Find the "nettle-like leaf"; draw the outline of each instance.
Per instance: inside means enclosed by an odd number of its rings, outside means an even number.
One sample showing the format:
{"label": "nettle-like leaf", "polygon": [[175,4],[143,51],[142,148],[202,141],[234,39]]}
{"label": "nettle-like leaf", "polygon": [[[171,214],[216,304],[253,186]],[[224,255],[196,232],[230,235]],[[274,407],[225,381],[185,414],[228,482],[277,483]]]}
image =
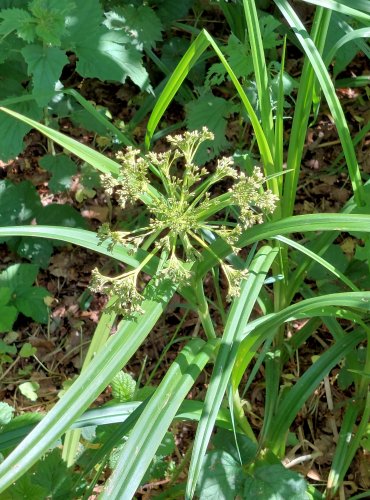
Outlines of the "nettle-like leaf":
{"label": "nettle-like leaf", "polygon": [[14,500],[23,499],[27,498],[27,500],[39,500],[47,497],[47,491],[40,486],[36,485],[32,482],[32,477],[29,473],[21,477],[11,488],[9,488],[7,492],[2,493],[1,500]]}
{"label": "nettle-like leaf", "polygon": [[47,323],[48,317],[48,310],[44,300],[49,294],[45,288],[33,286],[37,276],[38,270],[38,266],[31,264],[14,264],[3,271],[0,275],[0,287],[5,287],[9,289],[11,293],[11,299],[8,303],[15,307],[18,311],[40,323]]}
{"label": "nettle-like leaf", "polygon": [[68,498],[72,498],[73,484],[77,477],[67,466],[65,461],[61,458],[61,452],[59,449],[55,449],[47,455],[36,465],[32,480],[34,484],[39,486],[46,490],[48,494],[47,496],[54,499]]}
{"label": "nettle-like leaf", "polygon": [[[253,73],[253,61],[251,56],[249,44],[247,43],[242,43],[233,33],[229,37],[227,45],[223,48],[223,52],[226,56],[231,67],[237,78],[246,78]],[[228,74],[223,64],[221,63],[214,63],[208,71],[205,86],[210,87],[221,84],[226,79]]]}
{"label": "nettle-like leaf", "polygon": [[85,38],[81,38],[76,45],[76,52],[78,56],[77,70],[83,77],[94,77],[104,80],[118,81],[124,83],[128,77],[143,90],[150,90],[148,73],[142,64],[142,56],[130,43],[129,37],[124,33],[117,31],[108,32],[102,27]]}
{"label": "nettle-like leaf", "polygon": [[83,77],[93,77],[105,80],[118,81],[124,83],[127,77],[142,89],[150,90],[148,73],[143,66],[141,53],[133,47],[129,36],[121,30],[108,31],[106,27],[102,25],[103,19],[103,12],[98,0],[92,0],[81,4],[74,14],[67,22],[68,30],[68,36],[65,43],[69,44],[69,49],[74,51],[78,57],[77,70]]}
{"label": "nettle-like leaf", "polygon": [[202,164],[212,159],[222,151],[228,148],[228,142],[225,135],[227,123],[226,119],[238,108],[226,100],[222,98],[214,96],[211,92],[206,92],[197,99],[188,103],[185,107],[186,111],[186,119],[187,125],[190,130],[196,130],[201,128],[206,119],[207,127],[214,135],[214,140],[205,141],[199,148],[196,157],[196,161]]}
{"label": "nettle-like leaf", "polygon": [[[0,159],[6,161],[18,155],[23,149],[23,137],[30,131],[32,127],[4,113],[3,112],[0,121],[0,137],[2,137],[0,151]],[[22,102],[9,106],[9,108],[17,112],[39,121],[42,115],[42,110],[33,99],[28,101]],[[5,64],[1,69],[2,74],[6,69]],[[24,89],[21,90],[21,95],[25,95]],[[13,81],[17,87],[18,86],[18,82]]]}
{"label": "nettle-like leaf", "polygon": [[123,29],[129,36],[133,45],[139,50],[141,50],[145,47],[154,47],[157,41],[163,40],[161,32],[163,29],[162,23],[154,11],[148,6],[143,6],[136,7],[132,5],[125,5],[105,14],[107,19],[104,24],[111,29]]}
{"label": "nettle-like leaf", "polygon": [[193,4],[193,0],[183,0],[180,2],[176,2],[172,0],[151,0],[147,3],[156,7],[156,13],[164,25],[170,25],[174,20],[183,19],[187,15],[189,10]]}
{"label": "nettle-like leaf", "polygon": [[135,392],[136,382],[134,378],[128,373],[120,371],[115,376],[110,383],[112,390],[112,397],[120,402],[126,402],[132,400]]}
{"label": "nettle-like leaf", "polygon": [[215,498],[225,500],[234,500],[237,496],[242,494],[243,488],[243,474],[242,465],[237,461],[227,452],[221,450],[217,450],[207,454],[204,461],[197,488],[197,492],[200,500],[211,500]]}
{"label": "nettle-like leaf", "polygon": [[38,211],[36,218],[38,224],[43,225],[57,225],[69,227],[74,227],[87,228],[87,222],[72,206],[63,204],[51,204]]}
{"label": "nettle-like leaf", "polygon": [[256,500],[285,500],[289,498],[291,500],[301,500],[307,497],[307,483],[299,474],[286,468],[281,464],[272,464],[274,465],[259,466],[255,468],[253,476],[247,477],[244,484],[244,498],[253,498]]}
{"label": "nettle-like leaf", "polygon": [[58,155],[47,155],[40,159],[39,162],[40,166],[48,171],[52,174],[52,178],[48,181],[49,189],[54,193],[68,190],[72,183],[72,178],[77,172],[76,164],[72,161],[70,157],[64,154]]}
{"label": "nettle-like leaf", "polygon": [[8,305],[11,300],[12,292],[10,288],[5,286],[0,286],[0,333],[2,333],[11,331],[13,325],[17,317],[18,313],[17,309],[14,306]]}
{"label": "nettle-like leaf", "polygon": [[44,43],[59,46],[61,43],[61,38],[66,32],[66,15],[71,15],[76,5],[74,2],[61,2],[58,0],[32,0],[29,5],[30,10],[37,20],[36,29],[36,33],[38,36]]}
{"label": "nettle-like leaf", "polygon": [[[17,184],[13,184],[6,179],[0,182],[0,226],[10,226],[27,224],[46,209],[42,206],[38,192],[30,182],[26,181]],[[46,267],[52,253],[53,246],[50,241],[37,238],[18,237],[20,238],[2,238],[0,241],[6,241],[9,248],[13,251],[39,265]]]}
{"label": "nettle-like leaf", "polygon": [[11,8],[9,9],[5,9],[0,11],[0,19],[2,19],[2,22],[0,22],[0,35],[7,35],[14,31],[16,32],[17,36],[28,42],[33,42],[35,37],[35,26],[32,21],[33,21],[32,17],[26,10],[18,8]]}
{"label": "nettle-like leaf", "polygon": [[35,44],[25,46],[21,51],[28,65],[28,74],[33,77],[32,81],[33,89],[33,95],[39,106],[45,106],[49,101],[55,92],[55,88],[56,84],[59,80],[63,67],[68,63],[68,59],[64,51],[56,47],[44,46]]}
{"label": "nettle-like leaf", "polygon": [[28,181],[24,181],[18,184],[14,184],[7,180],[2,180],[0,183],[0,226],[9,226],[26,224],[34,218],[38,209],[42,207],[39,195],[33,185]]}
{"label": "nettle-like leaf", "polygon": [[281,25],[280,21],[279,21],[270,15],[266,15],[261,17],[259,22],[261,31],[261,35],[264,49],[271,49],[281,45],[282,44],[282,40],[277,32],[275,32],[276,28]]}

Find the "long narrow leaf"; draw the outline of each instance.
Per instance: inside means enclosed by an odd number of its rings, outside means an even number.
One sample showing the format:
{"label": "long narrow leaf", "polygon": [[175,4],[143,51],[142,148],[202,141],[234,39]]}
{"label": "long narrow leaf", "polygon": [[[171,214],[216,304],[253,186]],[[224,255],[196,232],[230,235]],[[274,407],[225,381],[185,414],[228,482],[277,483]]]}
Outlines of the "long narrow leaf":
{"label": "long narrow leaf", "polygon": [[290,5],[286,0],[274,0],[276,4],[293,30],[296,36],[300,42],[315,71],[316,76],[319,81],[334,119],[345,155],[351,180],[355,200],[359,207],[365,204],[365,200],[362,182],[358,164],[347,123],[333,84],[318,50],[298,17]]}
{"label": "long narrow leaf", "polygon": [[119,500],[123,498],[132,498],[140,482],[178,409],[196,380],[217,345],[217,340],[205,345],[201,339],[195,339],[182,350],[171,366],[161,383],[147,405],[145,412],[140,416],[129,437],[118,460],[116,467],[106,486],[102,499],[112,499]]}
{"label": "long narrow leaf", "polygon": [[328,9],[333,10],[356,19],[359,19],[368,22],[370,21],[370,16],[363,12],[370,12],[369,4],[367,0],[343,0],[339,1],[331,0],[302,0],[307,3],[320,6]]}
{"label": "long narrow leaf", "polygon": [[[239,239],[238,246],[243,248],[256,242],[268,239],[275,236],[281,235],[319,231],[354,231],[366,233],[370,232],[370,215],[362,214],[352,214],[342,213],[338,214],[330,213],[324,214],[311,214],[288,217],[283,219],[254,226],[243,233]],[[231,253],[231,248],[221,239],[217,239],[210,247],[212,251],[220,258],[224,258]],[[200,261],[195,270],[200,276],[204,276],[209,269],[217,263],[217,259],[213,259],[209,253],[206,261]]]}
{"label": "long narrow leaf", "polygon": [[313,317],[330,315],[331,318],[337,314],[342,316],[343,309],[357,309],[368,315],[370,308],[370,292],[346,292],[326,295],[303,300],[280,311],[265,316],[252,321],[247,325],[243,333],[243,339],[240,345],[237,360],[233,373],[233,387],[237,388],[244,373],[247,366],[256,353],[261,344],[267,339],[271,337],[283,323],[300,319],[304,319]]}
{"label": "long narrow leaf", "polygon": [[139,316],[136,321],[122,321],[116,334],[109,339],[104,350],[97,354],[84,373],[79,376],[72,386],[41,422],[13,452],[0,465],[0,492],[2,492],[29,469],[53,444],[60,436],[68,430],[73,423],[106,387],[116,373],[125,365],[148,335],[171,298],[175,290],[166,280],[157,290],[159,300],[148,299],[143,302],[144,315]]}
{"label": "long narrow leaf", "polygon": [[248,37],[251,48],[254,72],[256,80],[259,103],[260,103],[262,127],[269,144],[274,144],[274,132],[269,83],[268,75],[263,43],[260,29],[255,0],[243,0],[244,13],[248,28]]}
{"label": "long narrow leaf", "polygon": [[274,424],[270,427],[271,433],[266,440],[275,452],[278,452],[281,446],[281,442],[285,440],[285,436],[290,426],[301,407],[321,381],[339,361],[355,348],[355,347],[365,336],[362,331],[350,333],[336,343],[320,356],[320,358],[302,375],[294,386],[290,389],[289,393],[285,396],[274,417]]}
{"label": "long narrow leaf", "polygon": [[264,247],[259,250],[250,267],[250,276],[242,286],[240,296],[235,299],[229,314],[207,392],[201,419],[199,423],[195,439],[192,457],[189,470],[186,499],[192,498],[201,469],[203,460],[215,422],[216,416],[221,405],[230,377],[244,329],[269,269],[277,254],[277,250],[270,247]]}
{"label": "long narrow leaf", "polygon": [[200,33],[191,44],[175,69],[167,83],[154,107],[147,125],[147,131],[145,141],[146,146],[149,150],[151,139],[158,124],[169,104],[188,74],[193,65],[197,62],[200,57],[209,45],[209,43],[202,33]]}
{"label": "long narrow leaf", "polygon": [[10,115],[40,131],[46,136],[61,146],[67,149],[80,158],[104,173],[111,173],[117,175],[119,171],[119,164],[112,160],[106,157],[100,153],[68,136],[46,126],[34,120],[9,109],[0,106],[0,110]]}
{"label": "long narrow leaf", "polygon": [[[108,243],[99,241],[96,233],[84,229],[63,227],[59,226],[29,225],[31,226],[22,226],[0,227],[0,237],[13,236],[24,236],[37,237],[54,240],[61,240],[67,243],[71,243],[116,259],[134,268],[138,267],[140,263],[148,254],[141,250],[137,251],[134,255],[122,245],[115,245],[112,250],[108,249]],[[155,264],[157,260],[155,257],[154,260],[149,262],[146,270],[150,275],[155,269]]]}

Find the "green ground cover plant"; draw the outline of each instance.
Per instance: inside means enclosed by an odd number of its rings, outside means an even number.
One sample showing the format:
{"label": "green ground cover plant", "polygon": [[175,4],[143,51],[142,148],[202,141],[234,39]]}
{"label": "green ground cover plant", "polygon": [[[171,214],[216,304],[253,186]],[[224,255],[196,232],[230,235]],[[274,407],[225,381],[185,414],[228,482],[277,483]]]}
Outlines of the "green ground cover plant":
{"label": "green ground cover plant", "polygon": [[[144,147],[138,147],[130,136],[130,126],[123,132],[74,91],[59,91],[75,98],[111,136],[113,155],[107,156],[54,129],[23,109],[12,109],[3,102],[2,113],[14,128],[18,122],[36,130],[101,173],[101,182],[107,196],[122,206],[138,204],[142,213],[136,226],[127,228],[127,221],[118,221],[114,228],[105,223],[98,232],[40,221],[35,226],[7,221],[0,228],[0,238],[28,238],[69,243],[99,252],[126,265],[124,274],[106,275],[97,268],[93,273],[91,289],[109,296],[78,378],[45,416],[12,416],[12,407],[0,406],[0,449],[6,458],[0,465],[0,490],[6,499],[34,488],[38,499],[46,495],[88,498],[108,464],[112,472],[100,498],[132,498],[143,481],[167,474],[171,478],[167,492],[156,495],[160,498],[333,498],[343,494],[343,481],[358,450],[368,450],[370,406],[369,306],[370,302],[368,248],[370,225],[367,178],[358,165],[355,146],[368,124],[353,139],[328,67],[342,46],[352,43],[357,47],[341,55],[334,77],[360,49],[368,53],[370,9],[364,0],[305,2],[314,5],[310,33],[287,0],[274,0],[274,16],[257,9],[264,6],[253,0],[217,3],[230,26],[231,36],[221,45],[207,29],[190,26],[191,39],[177,64],[138,111],[139,117],[149,112]],[[324,103],[330,111],[340,142],[353,195],[340,212],[293,215],[305,139],[309,124]],[[304,445],[290,431],[299,412],[332,369],[339,366],[341,388],[352,389],[343,406],[343,415],[326,484],[310,485],[299,473],[282,464],[289,447]],[[158,387],[144,386],[121,373],[150,333],[176,292],[187,308],[199,316],[203,336],[182,338],[181,347]],[[144,51],[166,73],[166,48],[160,60],[152,49],[161,36],[158,21],[169,3],[124,5],[120,2],[105,2],[107,21],[94,27],[88,58],[99,52],[97,40],[118,44],[121,50]],[[0,34],[19,37],[24,58],[36,46],[74,52],[83,66],[86,51],[73,38],[67,14],[52,1],[47,7],[55,10],[55,36],[40,30],[41,2],[34,1],[21,8],[3,10]],[[168,428],[182,418],[197,421],[194,443],[178,466],[162,460],[174,450]],[[293,383],[284,383],[290,359],[298,356],[323,324],[331,339]],[[245,399],[260,369],[264,375],[264,415],[260,432],[256,432],[251,412],[245,411]],[[229,115],[238,116],[240,147],[234,157],[219,154],[231,147],[224,135]],[[362,249],[349,264],[335,240],[343,232],[362,240]],[[174,99],[184,103],[186,120],[157,130]],[[298,78],[285,72],[290,43],[304,55],[303,68]],[[186,400],[190,391],[205,368],[212,371],[203,400]],[[115,400],[100,408],[87,409],[110,383]],[[195,66],[208,68],[198,86],[191,86],[188,78]],[[57,157],[49,150],[43,167],[58,174]],[[26,100],[38,96],[37,68],[32,68],[32,88]],[[155,153],[155,141],[166,136],[168,143],[164,152]],[[293,321],[304,320],[304,326],[292,336],[287,334]],[[43,471],[59,471],[61,480],[50,482]],[[228,300],[222,295],[221,280],[227,278]],[[112,69],[108,76],[96,74],[101,79],[119,80]],[[227,87],[224,96],[219,98],[215,85]],[[333,37],[333,26],[342,28],[344,35]],[[151,18],[154,33],[142,24]],[[134,25],[138,35],[129,40]],[[54,90],[41,105],[46,107]],[[21,15],[25,23],[14,25]],[[190,131],[172,133],[187,126]],[[215,296],[206,296],[211,286]],[[215,313],[221,319],[216,328]],[[186,470],[186,482],[179,478]],[[365,491],[352,498],[365,497]]]}

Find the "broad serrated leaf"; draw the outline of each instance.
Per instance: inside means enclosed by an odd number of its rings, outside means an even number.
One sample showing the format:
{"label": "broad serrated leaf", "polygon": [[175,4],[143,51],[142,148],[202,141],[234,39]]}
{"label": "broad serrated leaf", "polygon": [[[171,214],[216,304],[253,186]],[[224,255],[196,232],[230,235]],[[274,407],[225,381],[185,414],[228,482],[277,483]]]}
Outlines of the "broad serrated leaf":
{"label": "broad serrated leaf", "polygon": [[27,223],[35,217],[36,213],[41,206],[40,198],[34,186],[28,181],[24,181],[18,184],[12,184],[9,180],[0,181],[0,226],[8,226],[19,225]]}
{"label": "broad serrated leaf", "polygon": [[190,8],[193,4],[193,0],[183,0],[180,2],[176,2],[172,0],[157,0],[154,2],[148,2],[153,3],[156,7],[156,12],[158,16],[164,24],[169,25],[175,20],[184,18],[187,14]]}
{"label": "broad serrated leaf", "polygon": [[0,35],[7,35],[12,32],[15,31],[19,37],[28,42],[33,42],[35,34],[35,30],[33,22],[32,17],[26,10],[17,8],[12,8],[10,9],[5,9],[0,11],[0,18],[2,21],[0,24]]}
{"label": "broad serrated leaf", "polygon": [[[248,43],[242,43],[234,34],[230,34],[227,45],[223,48],[223,51],[226,55],[230,65],[237,78],[246,78],[253,73],[253,63]],[[205,84],[209,87],[216,85],[218,85],[224,81],[228,74],[223,64],[221,63],[214,63],[208,71]]]}
{"label": "broad serrated leaf", "polygon": [[157,450],[156,454],[160,456],[168,456],[172,454],[175,450],[175,444],[174,435],[170,432],[166,432],[166,433],[162,441]]}
{"label": "broad serrated leaf", "polygon": [[15,320],[17,319],[18,313],[17,309],[13,306],[9,305],[0,305],[0,333],[3,333],[11,331],[13,327]]}
{"label": "broad serrated leaf", "polygon": [[244,498],[252,498],[256,500],[301,500],[307,497],[306,493],[307,489],[307,482],[297,473],[287,469],[280,464],[256,467],[254,471],[254,476],[247,477],[244,483]]}
{"label": "broad serrated leaf", "polygon": [[75,227],[86,228],[87,226],[86,220],[75,210],[72,206],[63,204],[50,204],[45,207],[41,210],[39,210],[36,216],[37,223],[43,225],[57,225],[71,227]]}
{"label": "broad serrated leaf", "polygon": [[37,465],[32,481],[37,485],[47,491],[48,497],[54,500],[59,499],[66,499],[74,497],[72,490],[73,480],[77,478],[71,469],[67,467],[66,463],[62,458],[60,449],[55,449],[44,457]]}
{"label": "broad serrated leaf", "polygon": [[50,240],[30,237],[22,237],[19,239],[15,239],[14,244],[12,239],[7,242],[9,248],[20,256],[25,258],[44,269],[46,269],[48,265],[51,256],[53,252],[53,244]]}
{"label": "broad serrated leaf", "polygon": [[261,37],[263,41],[263,45],[264,49],[269,49],[274,48],[282,44],[282,39],[279,39],[279,34],[275,32],[276,28],[282,24],[277,19],[270,15],[265,15],[261,17],[259,22],[261,31]]}
{"label": "broad serrated leaf", "polygon": [[[29,382],[25,382],[19,385],[19,389],[22,395],[23,395],[32,401],[36,401],[38,396],[37,391],[39,390],[40,386],[37,382],[31,381]],[[28,497],[24,497],[22,498],[26,498]]]}
{"label": "broad serrated leaf", "polygon": [[100,26],[104,19],[103,16],[103,10],[100,4],[99,0],[90,0],[87,2],[79,2],[78,7],[69,17],[67,14],[66,23],[68,31],[68,39],[72,44],[88,36]]}
{"label": "broad serrated leaf", "polygon": [[[243,464],[251,462],[255,455],[257,451],[257,447],[256,443],[252,442],[249,438],[241,434],[235,434],[225,429],[218,429],[218,430],[212,441],[213,446],[219,451],[223,451],[226,452],[233,457],[235,461],[239,462],[239,455]],[[236,441],[237,439],[238,449],[236,446]]]}
{"label": "broad serrated leaf", "polygon": [[229,453],[219,450],[208,452],[205,457],[201,471],[197,487],[197,492],[200,500],[233,500],[242,493],[243,479],[243,472],[241,464],[236,461]]}
{"label": "broad serrated leaf", "polygon": [[[23,150],[23,139],[26,133],[30,131],[32,127],[4,113],[1,113],[0,120],[0,159],[6,161],[15,157]],[[12,110],[25,115],[36,120],[40,119],[42,115],[42,110],[34,100],[24,101],[14,105],[8,106]]]}
{"label": "broad serrated leaf", "polygon": [[139,51],[146,47],[154,47],[157,41],[163,40],[161,32],[163,28],[160,20],[154,11],[150,7],[142,5],[143,6],[136,7],[132,5],[125,5],[105,14],[107,19],[104,24],[110,29],[122,29],[129,35],[131,42]]}
{"label": "broad serrated leaf", "polygon": [[64,65],[68,63],[68,59],[63,50],[54,47],[32,44],[23,48],[21,52],[27,63],[28,67],[28,74],[33,76],[33,94],[36,101],[40,106],[45,106],[49,101],[55,92],[55,87],[60,77]]}
{"label": "broad serrated leaf", "polygon": [[196,155],[196,161],[202,164],[212,159],[228,147],[228,142],[225,136],[227,122],[226,119],[235,110],[235,106],[225,99],[215,96],[211,93],[207,92],[195,100],[190,102],[185,106],[186,112],[186,122],[190,130],[198,130],[205,126],[213,133],[215,137],[214,141],[205,141],[200,147]]}
{"label": "broad serrated leaf", "polygon": [[142,63],[142,56],[130,43],[127,35],[118,31],[114,31],[108,32],[104,27],[99,27],[96,31],[89,34],[84,38],[81,38],[77,44],[75,50],[78,56],[77,70],[83,77],[93,77],[105,80],[117,81],[124,83],[127,77],[128,77],[143,90],[150,90],[149,77],[147,72]]}
{"label": "broad serrated leaf", "polygon": [[45,44],[60,45],[62,36],[65,34],[66,15],[73,15],[75,6],[75,2],[61,2],[58,0],[32,0],[29,5],[30,10],[37,20],[36,29],[37,34]]}
{"label": "broad serrated leaf", "polygon": [[32,475],[25,475],[18,480],[1,495],[1,500],[19,500],[23,499],[32,500],[38,500],[42,499],[47,498],[47,491],[40,486],[36,485],[32,482]]}
{"label": "broad serrated leaf", "polygon": [[121,371],[115,375],[110,384],[112,389],[112,394],[113,398],[123,403],[123,402],[132,401],[133,397],[135,391],[136,383],[135,379],[128,373]]}
{"label": "broad serrated leaf", "polygon": [[5,286],[1,286],[0,289],[0,307],[5,305],[8,304],[8,303],[11,298],[11,289]]}
{"label": "broad serrated leaf", "polygon": [[38,266],[31,264],[21,264],[17,263],[10,266],[6,269],[0,273],[0,286],[6,286],[12,291],[12,295],[20,293],[25,289],[32,287],[36,279],[38,272]]}
{"label": "broad serrated leaf", "polygon": [[70,157],[64,154],[58,155],[46,155],[38,161],[41,166],[52,174],[52,178],[50,179],[48,184],[51,191],[55,193],[68,190],[72,183],[72,178],[77,172],[76,164],[72,161]]}
{"label": "broad serrated leaf", "polygon": [[14,300],[14,302],[17,308],[21,313],[39,323],[46,324],[48,321],[48,309],[44,299],[50,295],[45,288],[39,287],[33,287],[31,288],[25,289],[18,293]]}
{"label": "broad serrated leaf", "polygon": [[15,409],[7,403],[5,402],[0,402],[0,426],[6,425],[7,424],[12,420]]}
{"label": "broad serrated leaf", "polygon": [[88,164],[86,163],[85,163],[81,165],[81,183],[85,188],[92,189],[96,188],[101,186],[101,180],[98,171]]}

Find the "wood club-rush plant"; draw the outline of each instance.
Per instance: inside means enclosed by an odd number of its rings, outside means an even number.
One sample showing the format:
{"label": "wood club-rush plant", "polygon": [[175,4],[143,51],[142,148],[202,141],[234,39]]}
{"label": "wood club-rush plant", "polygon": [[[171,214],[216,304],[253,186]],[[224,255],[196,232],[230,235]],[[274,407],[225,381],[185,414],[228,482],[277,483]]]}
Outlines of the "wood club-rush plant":
{"label": "wood club-rush plant", "polygon": [[[1,111],[33,127],[101,172],[106,195],[114,197],[122,207],[136,202],[146,222],[129,232],[104,224],[97,234],[87,230],[48,226],[17,226],[0,228],[0,236],[29,236],[61,240],[99,252],[126,265],[124,274],[109,276],[95,269],[91,289],[109,294],[109,302],[100,319],[80,376],[31,432],[23,432],[23,440],[0,465],[0,491],[4,491],[29,470],[63,435],[63,460],[72,467],[76,461],[81,426],[120,422],[93,456],[88,454],[74,492],[88,482],[87,496],[96,484],[111,451],[119,446],[114,469],[100,497],[112,499],[133,498],[170,425],[178,419],[191,419],[198,422],[193,446],[178,469],[187,472],[186,483],[172,484],[168,494],[176,498],[279,498],[334,498],[367,433],[370,413],[369,377],[370,369],[369,326],[370,292],[326,255],[341,232],[360,234],[367,241],[370,225],[367,191],[356,156],[355,145],[323,55],[330,19],[334,12],[350,16],[362,23],[370,23],[370,10],[363,0],[344,1],[324,0],[315,10],[310,34],[286,0],[273,0],[289,27],[283,25],[302,52],[304,61],[288,132],[290,138],[285,141],[284,90],[285,43],[275,84],[276,100],[271,99],[272,82],[265,55],[258,12],[254,1],[218,2],[228,22],[250,51],[258,108],[253,107],[245,89],[246,79],[234,72],[231,62],[207,30],[191,31],[194,38],[156,100],[147,125],[146,155],[131,146],[113,160],[43,124],[3,107]],[[203,58],[216,56],[224,68],[223,75],[236,91],[232,98],[247,117],[253,139],[251,148],[260,165],[247,173],[228,157],[222,157],[206,168],[197,164],[197,148],[212,141],[212,133],[206,129],[168,136],[169,148],[163,153],[153,153],[152,142],[157,125],[194,65]],[[181,339],[183,347],[154,392],[146,399],[99,409],[92,419],[87,409],[138,350],[177,291],[186,306],[198,315],[204,335]],[[343,413],[330,471],[324,485],[309,486],[303,477],[281,463],[287,460],[293,422],[310,397],[335,366],[350,376],[350,396],[342,403]],[[321,95],[325,100],[337,130],[354,196],[339,213],[293,214],[305,139],[313,108]],[[284,383],[284,375],[290,360],[299,357],[306,343],[324,325],[327,334],[326,347],[292,383]],[[253,410],[247,410],[248,391],[260,370],[263,374],[264,410],[259,433],[253,423]],[[186,397],[207,364],[213,366],[203,400],[189,402]],[[328,290],[305,280],[313,263],[334,281],[335,286]],[[349,41],[366,36],[367,29],[349,31],[336,43],[335,50]],[[308,442],[304,438],[292,448],[299,454],[292,460],[299,464],[307,459],[307,452],[298,453]],[[227,279],[230,304],[222,299],[219,269]],[[295,320],[304,321],[304,327],[290,335]],[[207,276],[207,290],[214,289],[214,299],[205,293],[204,283]],[[219,430],[209,449],[215,426]],[[215,329],[214,312],[221,320]]]}

